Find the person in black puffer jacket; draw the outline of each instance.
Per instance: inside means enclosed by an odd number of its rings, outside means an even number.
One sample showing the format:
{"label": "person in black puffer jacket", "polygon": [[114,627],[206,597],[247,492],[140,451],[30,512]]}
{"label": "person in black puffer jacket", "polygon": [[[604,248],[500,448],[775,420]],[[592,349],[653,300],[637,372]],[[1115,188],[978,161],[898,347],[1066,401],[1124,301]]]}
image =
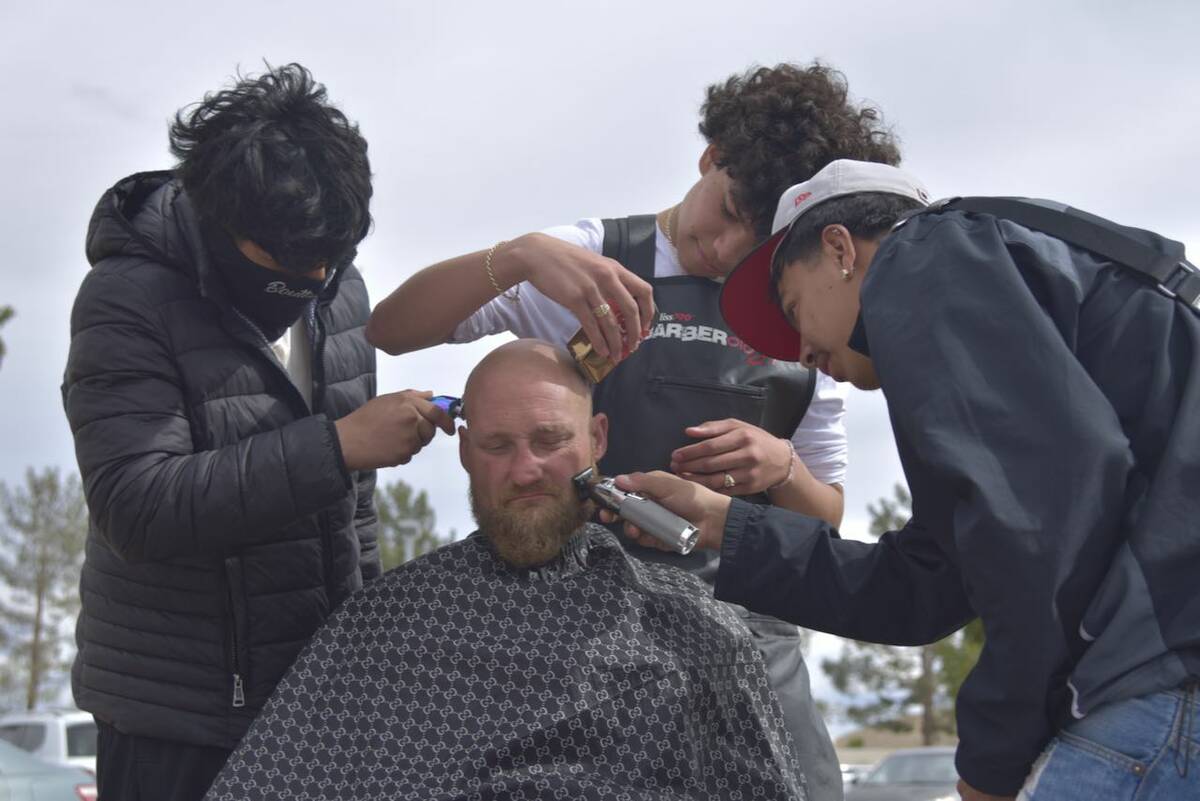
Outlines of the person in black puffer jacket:
{"label": "person in black puffer jacket", "polygon": [[405,463],[450,419],[421,393],[410,391],[375,397],[375,358],[362,332],[370,310],[364,282],[351,261],[370,224],[371,181],[365,140],[302,66],[292,64],[240,82],[176,116],[170,135],[176,170],[133,174],[103,194],[89,225],[86,254],[93,267],[79,291],[71,317],[71,347],[62,390],[91,513],[72,684],[77,705],[95,715],[100,728],[97,778],[102,799],[199,799],[308,638],[339,603],[380,572],[373,493],[376,467]]}

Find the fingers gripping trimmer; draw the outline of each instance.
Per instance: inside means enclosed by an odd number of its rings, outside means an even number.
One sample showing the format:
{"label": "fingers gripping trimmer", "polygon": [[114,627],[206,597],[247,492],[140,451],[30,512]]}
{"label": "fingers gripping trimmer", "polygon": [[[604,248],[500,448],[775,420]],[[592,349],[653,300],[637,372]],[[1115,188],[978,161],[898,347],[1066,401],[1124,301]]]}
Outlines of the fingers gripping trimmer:
{"label": "fingers gripping trimmer", "polygon": [[686,520],[653,501],[639,494],[624,491],[617,487],[613,478],[599,476],[591,466],[572,478],[581,499],[590,499],[662,542],[680,554],[689,554],[695,546],[698,536],[698,529]]}

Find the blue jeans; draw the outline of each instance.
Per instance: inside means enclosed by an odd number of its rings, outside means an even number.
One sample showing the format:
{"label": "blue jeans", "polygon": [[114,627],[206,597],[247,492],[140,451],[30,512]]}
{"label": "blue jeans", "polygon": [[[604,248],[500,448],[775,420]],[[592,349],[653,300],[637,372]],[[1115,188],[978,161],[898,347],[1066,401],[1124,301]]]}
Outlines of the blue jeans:
{"label": "blue jeans", "polygon": [[1106,705],[1062,729],[1040,756],[1018,798],[1024,801],[1200,801],[1200,720],[1200,693],[1194,687],[1151,694]]}

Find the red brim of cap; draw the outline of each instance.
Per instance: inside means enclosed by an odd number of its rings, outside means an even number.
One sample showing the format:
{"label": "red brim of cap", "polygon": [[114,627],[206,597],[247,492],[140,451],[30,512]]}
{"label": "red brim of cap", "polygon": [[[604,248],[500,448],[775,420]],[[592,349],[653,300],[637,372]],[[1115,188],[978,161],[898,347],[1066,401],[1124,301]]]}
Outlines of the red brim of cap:
{"label": "red brim of cap", "polygon": [[789,230],[789,226],[784,228],[756,247],[729,275],[724,283],[720,298],[720,308],[722,315],[734,333],[742,342],[761,354],[782,361],[796,362],[801,360],[801,337],[791,326],[776,302],[771,298],[770,285],[771,267],[775,252]]}

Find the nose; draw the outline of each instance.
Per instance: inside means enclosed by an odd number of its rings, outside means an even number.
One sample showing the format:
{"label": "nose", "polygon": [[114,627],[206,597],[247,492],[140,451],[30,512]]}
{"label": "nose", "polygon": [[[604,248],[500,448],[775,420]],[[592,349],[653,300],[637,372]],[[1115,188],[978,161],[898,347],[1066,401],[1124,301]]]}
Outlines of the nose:
{"label": "nose", "polygon": [[717,236],[713,243],[714,254],[722,267],[731,268],[739,263],[753,248],[756,243],[755,237],[739,227],[732,227],[724,230]]}
{"label": "nose", "polygon": [[510,471],[512,483],[517,486],[527,486],[535,484],[541,481],[544,475],[544,462],[527,444],[522,444],[516,449]]}
{"label": "nose", "polygon": [[721,268],[728,268],[738,263],[740,255],[738,237],[727,232],[718,236],[713,243],[714,256]]}

